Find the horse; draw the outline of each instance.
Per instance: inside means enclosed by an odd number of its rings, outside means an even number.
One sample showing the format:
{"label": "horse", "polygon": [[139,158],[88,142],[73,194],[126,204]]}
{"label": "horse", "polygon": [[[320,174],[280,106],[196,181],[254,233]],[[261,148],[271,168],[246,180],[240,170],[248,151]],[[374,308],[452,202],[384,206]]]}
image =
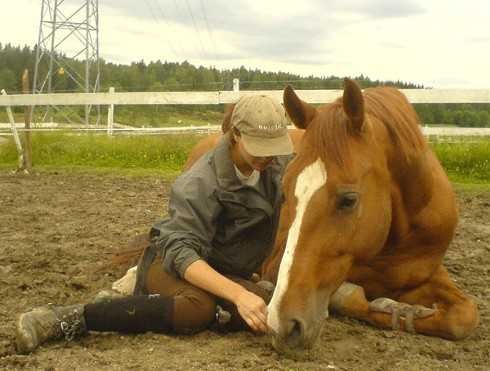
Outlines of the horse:
{"label": "horse", "polygon": [[399,90],[389,87],[370,88],[363,92],[355,81],[346,78],[342,98],[317,108],[301,100],[289,85],[283,92],[284,106],[294,124],[305,131],[294,158],[285,171],[283,181],[284,201],[273,251],[262,267],[262,276],[276,284],[268,309],[267,323],[272,335],[273,346],[280,351],[308,349],[314,345],[330,310],[364,321],[381,328],[392,328],[455,340],[467,337],[479,323],[478,310],[473,300],[457,288],[441,261],[454,235],[458,219],[457,201],[451,185],[442,167],[421,133],[419,119],[413,107]]}
{"label": "horse", "polygon": [[[456,198],[445,172],[421,134],[419,120],[412,106],[399,90],[387,87],[369,88],[363,92],[353,80],[346,79],[343,96],[334,102],[317,108],[301,100],[290,86],[285,88],[283,97],[286,111],[297,128],[289,131],[297,154],[285,171],[283,183],[284,200],[273,250],[262,266],[261,277],[276,284],[268,310],[267,320],[274,347],[281,352],[311,348],[318,339],[324,319],[329,316],[329,310],[364,321],[381,328],[392,328],[455,340],[467,337],[478,326],[479,316],[475,302],[454,285],[441,261],[453,237],[458,218]],[[222,134],[216,133],[201,140],[189,154],[184,171],[205,153],[216,145]],[[123,251],[114,261],[120,264],[139,256],[148,242],[148,237],[141,235],[133,241],[131,249]],[[230,105],[225,113],[222,128],[223,134],[230,129],[230,121],[234,106]]]}

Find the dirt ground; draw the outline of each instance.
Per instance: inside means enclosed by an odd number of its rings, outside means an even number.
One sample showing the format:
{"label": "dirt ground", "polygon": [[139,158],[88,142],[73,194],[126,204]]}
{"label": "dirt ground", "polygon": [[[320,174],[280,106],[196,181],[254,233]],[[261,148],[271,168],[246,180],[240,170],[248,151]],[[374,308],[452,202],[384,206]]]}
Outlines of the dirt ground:
{"label": "dirt ground", "polygon": [[145,232],[166,210],[168,184],[157,178],[131,178],[86,174],[46,173],[28,176],[0,172],[0,369],[81,370],[169,369],[188,370],[220,370],[239,369],[278,370],[490,370],[490,284],[490,192],[461,193],[461,219],[456,237],[445,262],[460,287],[475,297],[480,309],[481,325],[467,340],[454,342],[424,336],[380,330],[355,320],[334,316],[326,321],[321,339],[315,349],[299,359],[289,359],[275,353],[267,338],[247,333],[222,334],[206,331],[194,336],[176,336],[150,333],[134,336],[115,334],[91,334],[75,342],[54,342],[46,345],[31,355],[17,355],[13,346],[14,320],[17,313],[48,303],[69,304],[88,301],[100,290],[109,287],[122,271],[98,270],[112,252],[122,247],[135,234]]}

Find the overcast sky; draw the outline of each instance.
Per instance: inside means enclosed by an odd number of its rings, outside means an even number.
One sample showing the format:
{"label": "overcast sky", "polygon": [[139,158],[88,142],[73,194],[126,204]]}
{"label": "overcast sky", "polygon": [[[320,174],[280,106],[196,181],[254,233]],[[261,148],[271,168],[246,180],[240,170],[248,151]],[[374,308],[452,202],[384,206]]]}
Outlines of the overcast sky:
{"label": "overcast sky", "polygon": [[[122,63],[141,60],[188,61],[192,64],[228,68],[243,66],[273,71],[285,71],[302,75],[331,76],[356,76],[362,74],[372,79],[408,81],[438,88],[490,88],[490,0],[303,0],[299,1],[275,0],[99,0],[100,32],[100,55],[108,61]],[[3,10],[0,14],[0,42],[33,46],[36,42],[39,27],[41,0],[2,0]],[[71,5],[83,4],[83,0],[65,0],[62,6],[65,14],[71,13]],[[65,52],[70,53],[71,44],[65,43]]]}

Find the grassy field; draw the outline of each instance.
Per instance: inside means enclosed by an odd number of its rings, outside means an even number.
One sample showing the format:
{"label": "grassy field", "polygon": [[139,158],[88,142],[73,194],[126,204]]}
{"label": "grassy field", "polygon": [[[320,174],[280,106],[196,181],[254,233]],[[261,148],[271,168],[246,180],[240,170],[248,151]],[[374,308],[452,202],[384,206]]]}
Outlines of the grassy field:
{"label": "grassy field", "polygon": [[441,143],[431,144],[434,150],[447,172],[450,178],[453,182],[490,183],[490,140],[486,138],[478,142],[467,143],[463,142],[459,143]]}
{"label": "grassy field", "polygon": [[[160,174],[171,177],[179,173],[191,148],[203,136],[195,135],[142,136],[119,136],[109,137],[105,135],[89,134],[58,133],[34,133],[33,138],[33,160],[36,168],[43,169],[72,170],[112,172],[131,174]],[[454,183],[490,183],[490,141],[486,139],[476,143],[438,143],[431,145]],[[11,138],[6,144],[0,146],[0,168],[12,168],[16,166],[17,156],[13,142]]]}
{"label": "grassy field", "polygon": [[[159,174],[169,177],[173,177],[181,171],[189,151],[202,136],[196,135],[142,136],[113,136],[90,134],[78,134],[59,132],[55,133],[34,133],[32,141],[34,166],[39,169],[53,170],[80,171],[116,172],[124,174]],[[0,147],[0,168],[16,167],[17,155],[13,141],[10,141]]]}

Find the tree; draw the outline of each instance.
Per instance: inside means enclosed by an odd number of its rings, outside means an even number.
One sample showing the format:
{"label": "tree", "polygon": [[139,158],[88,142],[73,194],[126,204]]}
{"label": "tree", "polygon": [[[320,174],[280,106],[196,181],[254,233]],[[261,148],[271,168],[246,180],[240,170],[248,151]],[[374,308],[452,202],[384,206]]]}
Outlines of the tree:
{"label": "tree", "polygon": [[487,111],[483,111],[483,110],[478,113],[478,126],[481,127],[490,127],[490,113]]}
{"label": "tree", "polygon": [[3,68],[5,69],[0,70],[0,90],[4,89],[8,92],[12,93],[14,92],[18,92],[19,90],[18,84],[19,84],[18,80],[20,80],[20,75],[17,79],[14,72],[8,68]]}

